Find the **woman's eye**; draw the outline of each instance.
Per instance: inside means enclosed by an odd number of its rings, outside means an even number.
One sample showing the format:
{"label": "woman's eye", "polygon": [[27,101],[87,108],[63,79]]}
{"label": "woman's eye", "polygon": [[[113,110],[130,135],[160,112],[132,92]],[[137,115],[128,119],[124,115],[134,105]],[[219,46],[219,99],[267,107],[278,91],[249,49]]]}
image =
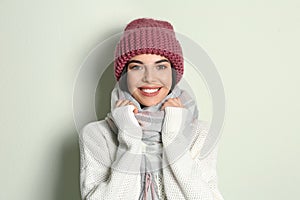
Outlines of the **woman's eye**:
{"label": "woman's eye", "polygon": [[157,68],[158,70],[162,70],[168,67],[164,65],[158,65]]}
{"label": "woman's eye", "polygon": [[142,67],[137,65],[133,65],[135,66],[131,66],[130,69],[133,70],[137,70],[142,69]]}

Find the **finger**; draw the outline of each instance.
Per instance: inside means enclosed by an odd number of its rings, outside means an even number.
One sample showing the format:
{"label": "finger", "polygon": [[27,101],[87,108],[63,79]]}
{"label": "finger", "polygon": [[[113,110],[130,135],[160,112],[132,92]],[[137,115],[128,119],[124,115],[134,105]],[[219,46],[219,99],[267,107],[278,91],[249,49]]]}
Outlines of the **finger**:
{"label": "finger", "polygon": [[170,99],[169,101],[165,102],[161,108],[161,110],[165,109],[165,107],[182,107],[182,106],[179,101],[178,101],[175,99]]}
{"label": "finger", "polygon": [[163,110],[167,107],[171,105],[169,102],[166,102],[162,105],[161,110]]}
{"label": "finger", "polygon": [[173,103],[174,102],[176,106],[181,107],[183,107],[183,105],[179,97],[177,97],[173,99]]}
{"label": "finger", "polygon": [[166,100],[168,101],[173,101],[177,98],[170,98],[168,99]]}
{"label": "finger", "polygon": [[176,100],[175,100],[179,107],[183,107],[183,105],[180,99],[181,98],[176,98]]}
{"label": "finger", "polygon": [[136,106],[133,102],[129,101],[128,104],[131,105],[135,106],[136,108]]}
{"label": "finger", "polygon": [[165,103],[172,105],[178,105],[179,104],[177,100],[174,98],[170,99]]}
{"label": "finger", "polygon": [[135,114],[138,113],[138,109],[136,105],[132,102],[129,102],[128,105],[133,105],[134,106],[134,110],[133,111]]}
{"label": "finger", "polygon": [[127,105],[127,102],[128,104],[129,100],[118,100],[116,104],[116,107],[119,107]]}
{"label": "finger", "polygon": [[128,105],[130,101],[128,100],[123,100],[121,104],[120,105],[120,106],[124,106]]}
{"label": "finger", "polygon": [[115,106],[118,107],[119,107],[122,102],[122,100],[118,100],[118,102],[117,100]]}

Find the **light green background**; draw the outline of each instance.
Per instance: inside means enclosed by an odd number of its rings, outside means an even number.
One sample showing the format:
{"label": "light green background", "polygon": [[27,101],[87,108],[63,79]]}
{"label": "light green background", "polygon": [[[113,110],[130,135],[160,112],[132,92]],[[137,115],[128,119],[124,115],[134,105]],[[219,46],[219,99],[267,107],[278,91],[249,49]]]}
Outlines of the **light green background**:
{"label": "light green background", "polygon": [[1,166],[0,200],[79,200],[79,151],[77,143],[77,134],[73,120],[72,109],[72,100],[73,84],[81,62],[87,54],[97,43],[122,30],[127,23],[136,17],[151,17],[171,21],[176,31],[190,37],[206,51],[217,67],[225,87],[226,101],[226,118],[220,143],[218,162],[219,187],[226,200],[276,200],[300,198],[300,169],[299,152],[300,134],[299,112],[300,61],[299,57],[300,47],[300,1],[233,0],[223,1],[101,1],[60,1],[56,0],[40,1],[29,0],[25,1],[0,0],[0,132],[1,136],[0,145]]}

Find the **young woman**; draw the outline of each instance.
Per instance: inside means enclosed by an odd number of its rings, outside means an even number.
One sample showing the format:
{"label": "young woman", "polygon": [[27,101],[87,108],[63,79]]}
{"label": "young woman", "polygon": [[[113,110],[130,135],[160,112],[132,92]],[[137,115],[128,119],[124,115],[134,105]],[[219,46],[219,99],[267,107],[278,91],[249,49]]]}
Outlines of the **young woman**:
{"label": "young woman", "polygon": [[198,120],[198,111],[195,102],[186,91],[180,89],[177,84],[183,75],[183,59],[181,46],[177,40],[172,26],[169,22],[146,18],[141,18],[132,21],[127,25],[115,51],[115,59],[114,66],[117,83],[111,95],[111,111],[104,120],[88,123],[80,132],[81,166],[80,170],[81,194],[83,199],[91,200],[110,199],[114,200],[119,199],[139,200],[150,199],[170,199],[224,200],[218,189],[216,168],[217,146],[203,159],[199,159],[198,156],[209,129],[208,123]]}

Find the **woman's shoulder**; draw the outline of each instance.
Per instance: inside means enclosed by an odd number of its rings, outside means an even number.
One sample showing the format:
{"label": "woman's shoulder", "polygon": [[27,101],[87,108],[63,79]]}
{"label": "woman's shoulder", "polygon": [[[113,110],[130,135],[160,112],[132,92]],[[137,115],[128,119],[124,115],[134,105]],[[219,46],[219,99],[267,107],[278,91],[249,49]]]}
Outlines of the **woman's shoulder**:
{"label": "woman's shoulder", "polygon": [[100,140],[104,140],[115,141],[116,139],[116,134],[114,134],[107,122],[106,120],[102,120],[98,121],[90,122],[83,126],[79,133],[79,137],[83,142],[86,141],[92,140],[95,141]]}
{"label": "woman's shoulder", "polygon": [[[110,129],[109,125],[107,124],[106,120],[91,122],[83,126],[84,127],[80,130],[79,137],[79,142],[81,149],[81,155],[86,159],[90,159],[95,160],[99,163],[106,166],[110,166],[112,160],[117,148],[118,144],[116,136]],[[93,161],[88,161],[91,162]]]}
{"label": "woman's shoulder", "polygon": [[107,123],[106,120],[98,120],[100,121],[96,121],[90,122],[86,124],[82,127],[81,132],[84,131],[89,131],[87,130],[91,131],[100,130],[109,128]]}
{"label": "woman's shoulder", "polygon": [[102,131],[107,132],[109,129],[107,122],[104,120],[99,120],[101,121],[96,121],[90,122],[86,124],[82,127],[80,131],[80,135],[84,135],[91,134],[97,132],[101,133]]}

